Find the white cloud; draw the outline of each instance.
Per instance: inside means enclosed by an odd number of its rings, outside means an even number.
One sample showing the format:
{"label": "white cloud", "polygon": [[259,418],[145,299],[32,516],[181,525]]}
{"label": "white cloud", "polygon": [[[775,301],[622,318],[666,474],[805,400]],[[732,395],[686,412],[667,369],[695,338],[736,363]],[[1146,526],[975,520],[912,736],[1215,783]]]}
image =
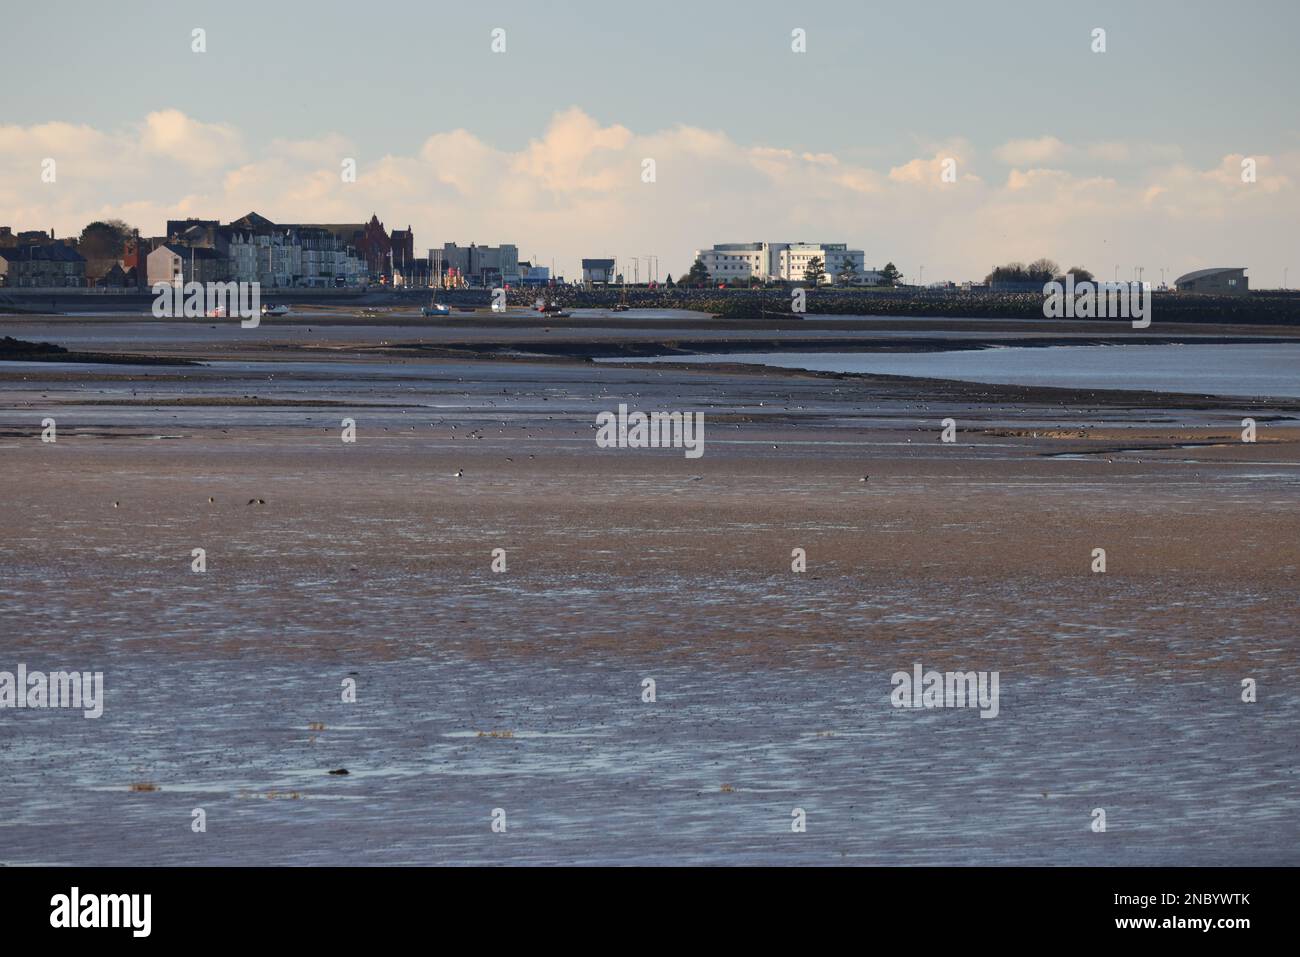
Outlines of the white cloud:
{"label": "white cloud", "polygon": [[[1142,143],[1067,144],[1051,136],[1002,144],[992,157],[1013,167],[981,175],[981,155],[964,139],[925,144],[922,155],[876,168],[824,150],[737,142],[724,132],[680,125],[645,133],[599,122],[576,107],[554,115],[537,136],[517,150],[502,149],[463,129],[432,132],[412,154],[373,153],[337,134],[254,145],[228,124],[205,122],[164,109],[121,131],[53,122],[29,127],[0,126],[0,209],[14,229],[54,227],[63,236],[94,219],[118,216],[154,235],[168,217],[203,216],[228,220],[253,210],[278,221],[363,221],[376,211],[390,228],[413,225],[421,250],[447,241],[515,244],[572,277],[581,256],[660,254],[662,273],[681,273],[698,247],[721,241],[802,239],[846,242],[865,249],[868,266],[892,260],[909,273],[925,262],[927,277],[959,279],[982,276],[994,262],[1043,256],[1109,273],[1114,265],[1168,257],[1167,267],[1222,258],[1280,272],[1296,218],[1300,153],[1256,157],[1257,183],[1240,182],[1240,155],[1230,154],[1206,169],[1185,163],[1176,150]],[[40,161],[48,155],[59,160],[57,184],[40,182]],[[343,183],[339,165],[346,156],[357,160],[357,181]],[[946,157],[957,160],[957,183],[944,183],[940,177]],[[657,182],[642,182],[642,160],[655,159]]]}
{"label": "white cloud", "polygon": [[[981,183],[980,177],[966,172],[966,159],[955,151],[942,150],[928,158],[917,158],[890,169],[888,178],[895,183],[905,183],[932,189],[955,189],[961,184],[971,185]],[[953,174],[945,179],[945,174],[950,168]]]}
{"label": "white cloud", "polygon": [[139,147],[144,153],[158,156],[199,171],[222,169],[243,156],[240,134],[225,124],[208,124],[192,119],[175,108],[148,113],[141,128],[138,143]]}

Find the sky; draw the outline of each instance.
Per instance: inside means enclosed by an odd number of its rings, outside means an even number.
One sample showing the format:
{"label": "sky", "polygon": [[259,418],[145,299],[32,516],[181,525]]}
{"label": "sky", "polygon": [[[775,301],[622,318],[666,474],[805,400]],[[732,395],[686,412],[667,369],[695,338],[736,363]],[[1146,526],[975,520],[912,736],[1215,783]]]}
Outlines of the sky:
{"label": "sky", "polygon": [[1212,265],[1248,266],[1254,288],[1300,283],[1300,109],[1299,5],[1292,0],[1096,2],[718,2],[402,2],[185,0],[63,3],[5,5],[0,53],[8,79],[0,99],[0,225],[75,234],[90,220],[119,217],[152,236],[172,217],[236,218],[252,210],[280,222],[356,222],[377,213],[389,228],[413,226],[419,252],[446,242],[515,243],[522,255],[572,278],[586,257],[658,257],[660,275],[684,273],[698,249],[716,242],[839,241],[864,250],[868,268],[892,261],[913,281],[980,279],[996,263],[1045,257],[1107,277],[1157,279]]}

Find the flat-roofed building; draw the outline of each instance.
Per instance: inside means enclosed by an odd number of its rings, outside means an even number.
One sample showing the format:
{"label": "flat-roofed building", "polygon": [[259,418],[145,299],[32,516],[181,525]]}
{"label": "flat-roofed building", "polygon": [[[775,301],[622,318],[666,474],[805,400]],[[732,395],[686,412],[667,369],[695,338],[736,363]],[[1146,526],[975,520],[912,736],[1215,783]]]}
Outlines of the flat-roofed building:
{"label": "flat-roofed building", "polygon": [[615,260],[606,258],[594,259],[585,258],[581,260],[582,270],[582,280],[584,284],[609,284],[615,281]]}
{"label": "flat-roofed building", "polygon": [[696,250],[696,258],[702,261],[711,278],[720,282],[759,280],[763,282],[780,281],[800,282],[804,280],[808,264],[815,258],[820,259],[824,273],[823,282],[836,283],[846,271],[858,277],[866,275],[864,251],[850,249],[844,243],[790,243],[750,242],[716,244],[709,249]]}
{"label": "flat-roofed building", "polygon": [[503,244],[496,247],[471,244],[467,247],[462,247],[455,243],[445,243],[442,249],[429,249],[429,258],[436,281],[458,285],[467,285],[491,288],[501,284],[518,282],[520,277],[518,247],[512,244]]}

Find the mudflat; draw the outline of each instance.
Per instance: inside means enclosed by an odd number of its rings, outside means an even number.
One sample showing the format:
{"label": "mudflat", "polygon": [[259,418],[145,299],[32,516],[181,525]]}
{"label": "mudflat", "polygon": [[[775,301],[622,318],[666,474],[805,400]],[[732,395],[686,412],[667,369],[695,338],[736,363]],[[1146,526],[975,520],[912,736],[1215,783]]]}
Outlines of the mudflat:
{"label": "mudflat", "polygon": [[[101,719],[57,709],[0,710],[0,863],[864,863],[1295,864],[1297,723],[1300,411],[1295,401],[1029,388],[745,368],[597,366],[556,347],[543,357],[513,350],[519,330],[483,328],[437,354],[402,333],[375,344],[349,332],[197,337],[179,322],[137,346],[205,363],[186,367],[0,362],[0,477],[6,493],[0,540],[0,668],[103,670],[107,701]],[[704,451],[597,448],[595,417],[618,407],[704,412]],[[999,672],[1001,703],[995,720],[969,708],[901,709],[891,705],[891,675],[924,669]],[[23,333],[83,351],[131,353],[135,348],[65,335],[68,319],[23,320]],[[806,811],[807,833],[791,833],[793,810]],[[1241,441],[1244,417],[1256,421],[1256,442]],[[496,808],[510,821],[505,835],[490,829]],[[55,419],[57,441],[42,442],[44,418]],[[1095,808],[1106,810],[1107,831],[1092,831]],[[189,826],[201,806],[208,832]]]}

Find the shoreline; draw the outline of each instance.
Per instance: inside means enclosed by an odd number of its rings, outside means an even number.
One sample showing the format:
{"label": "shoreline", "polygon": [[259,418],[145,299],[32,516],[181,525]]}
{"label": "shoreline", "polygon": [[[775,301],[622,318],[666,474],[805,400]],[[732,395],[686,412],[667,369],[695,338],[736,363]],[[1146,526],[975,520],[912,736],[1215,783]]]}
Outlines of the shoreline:
{"label": "shoreline", "polygon": [[[721,361],[596,362],[600,359],[639,359],[774,352],[805,353],[919,354],[1013,348],[1179,345],[1300,344],[1300,328],[1293,337],[1273,328],[1249,327],[1226,335],[1220,326],[1095,335],[1095,322],[1045,321],[1028,336],[1023,322],[936,320],[924,326],[929,337],[881,335],[916,329],[917,323],[885,321],[769,322],[762,325],[653,317],[616,320],[597,316],[557,323],[541,318],[511,319],[488,315],[433,324],[415,317],[295,316],[292,321],[272,320],[253,330],[241,330],[236,322],[154,320],[119,338],[112,335],[120,320],[47,317],[20,325],[45,340],[63,339],[71,345],[0,339],[0,361],[39,362],[50,367],[49,377],[66,381],[93,381],[92,370],[53,371],[63,364],[139,365],[199,369],[213,362],[275,363],[309,365],[339,361],[401,365],[428,364],[431,371],[460,363],[494,364],[513,368],[620,367],[641,372],[762,377],[773,382],[795,377],[870,384],[879,396],[973,403],[985,401],[1197,410],[1223,407],[1293,413],[1300,411],[1300,400],[1193,392],[988,383],[952,378],[812,370]],[[0,367],[0,382],[27,381],[33,371]],[[688,324],[695,336],[664,335],[661,325]],[[84,349],[78,343],[115,344],[115,352]],[[121,382],[156,378],[127,374],[113,377]]]}

